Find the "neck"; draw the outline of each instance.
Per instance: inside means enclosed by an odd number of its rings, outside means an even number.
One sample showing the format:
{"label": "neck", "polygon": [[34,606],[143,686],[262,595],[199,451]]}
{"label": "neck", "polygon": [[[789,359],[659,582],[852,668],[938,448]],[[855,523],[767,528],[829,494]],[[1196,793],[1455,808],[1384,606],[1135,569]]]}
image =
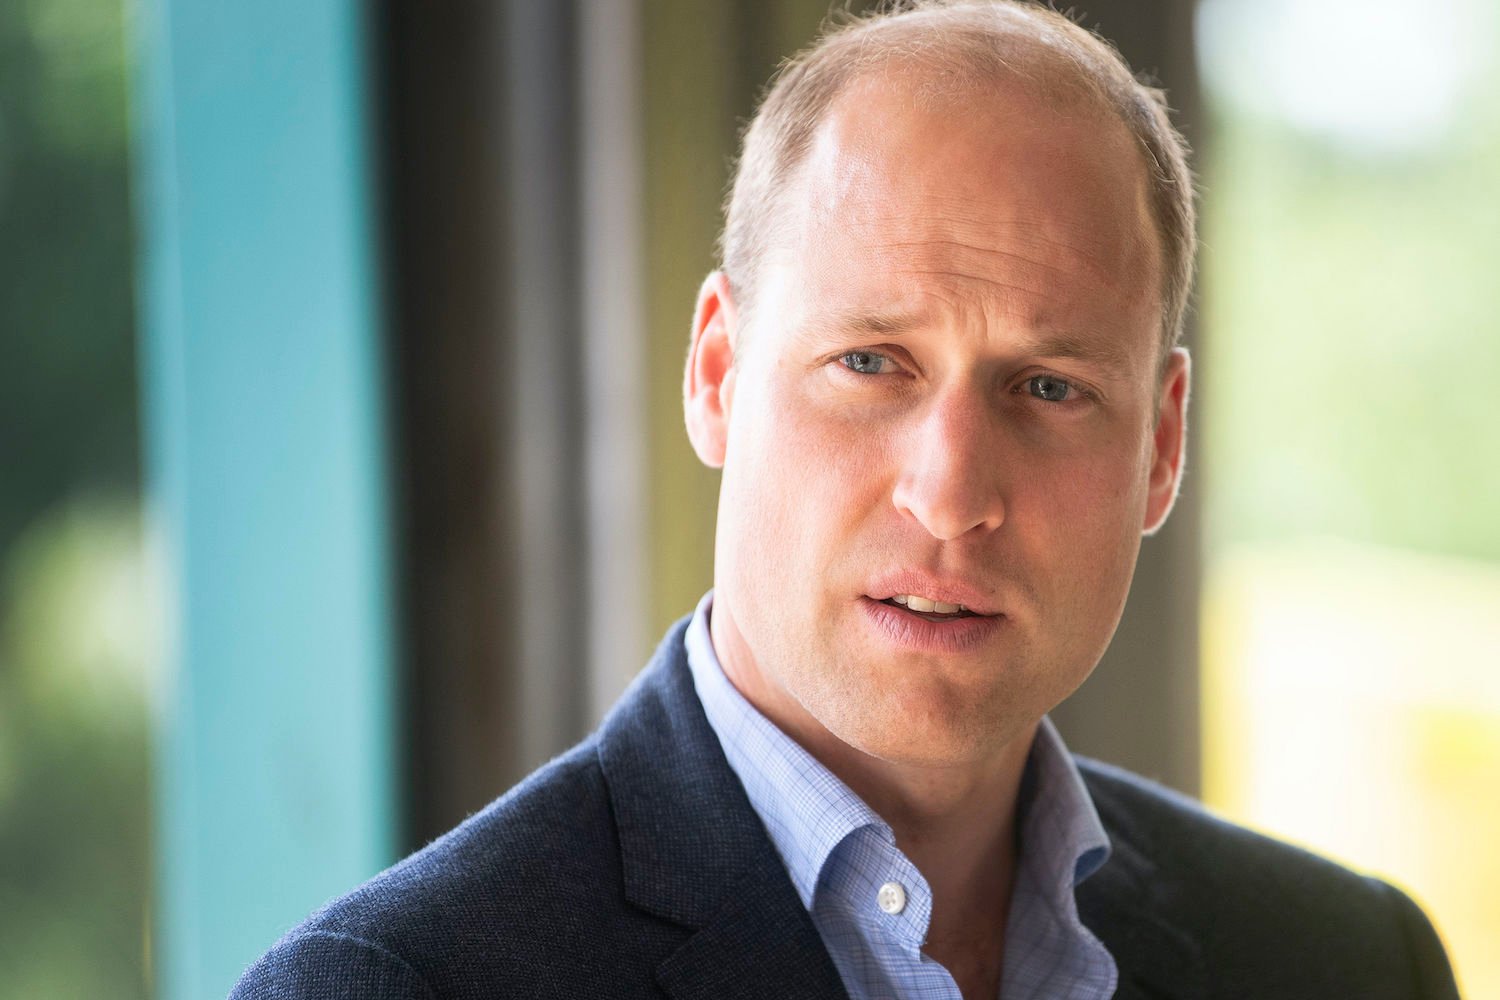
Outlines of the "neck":
{"label": "neck", "polygon": [[1031,725],[991,761],[944,767],[901,765],[870,756],[842,742],[820,726],[810,732],[772,719],[846,784],[892,827],[897,845],[923,875],[932,891],[932,910],[924,952],[950,972],[965,998],[992,998],[999,995],[1007,918],[1017,865],[1016,813],[1020,782],[1037,726]]}
{"label": "neck", "polygon": [[878,758],[838,739],[800,704],[755,670],[738,669],[733,638],[720,632],[723,615],[710,620],[715,644],[728,679],[750,703],[832,772],[891,826],[897,845],[922,874],[934,894],[925,952],[952,973],[965,997],[998,995],[1005,927],[1016,869],[1016,809],[1021,779],[1038,724],[1032,723],[988,755],[944,765],[906,763]]}
{"label": "neck", "polygon": [[876,759],[832,738],[807,740],[803,745],[891,825],[898,846],[925,877],[934,896],[925,952],[950,971],[966,996],[994,996],[998,993],[1006,921],[1017,864],[1016,810],[1020,783],[1035,731],[1034,725],[1004,747],[994,760],[945,768],[907,766]]}

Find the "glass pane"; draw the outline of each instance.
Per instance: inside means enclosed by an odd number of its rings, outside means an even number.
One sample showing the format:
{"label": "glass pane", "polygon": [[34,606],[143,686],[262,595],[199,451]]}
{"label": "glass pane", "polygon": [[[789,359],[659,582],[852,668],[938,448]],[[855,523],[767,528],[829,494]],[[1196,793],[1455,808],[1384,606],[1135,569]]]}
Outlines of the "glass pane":
{"label": "glass pane", "polygon": [[1203,171],[1204,475],[1208,534],[1204,621],[1205,792],[1210,803],[1231,816],[1398,883],[1425,905],[1448,944],[1466,995],[1500,996],[1500,859],[1500,600],[1500,410],[1491,387],[1500,379],[1500,287],[1491,274],[1500,255],[1500,6],[1493,0],[1205,0],[1200,9],[1200,46],[1212,137]]}

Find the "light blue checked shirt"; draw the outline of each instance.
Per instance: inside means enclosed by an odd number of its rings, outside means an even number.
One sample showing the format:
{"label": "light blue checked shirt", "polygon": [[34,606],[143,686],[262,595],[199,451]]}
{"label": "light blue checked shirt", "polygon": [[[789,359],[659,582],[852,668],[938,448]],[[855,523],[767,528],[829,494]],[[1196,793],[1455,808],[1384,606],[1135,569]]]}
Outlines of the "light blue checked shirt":
{"label": "light blue checked shirt", "polygon": [[[699,603],[686,636],[686,650],[696,689],[708,718],[825,943],[852,1000],[962,1000],[949,971],[921,952],[931,916],[931,891],[922,875],[896,846],[892,829],[841,781],[747,702],[723,674],[708,628],[713,591]],[[1023,794],[1019,858],[1006,932],[1001,1000],[1108,1000],[1117,985],[1117,969],[1111,954],[1078,919],[1074,888],[1106,862],[1110,844],[1078,771],[1051,722],[1044,717],[1032,747]],[[890,914],[877,903],[882,887],[894,881],[905,891],[905,906]]]}

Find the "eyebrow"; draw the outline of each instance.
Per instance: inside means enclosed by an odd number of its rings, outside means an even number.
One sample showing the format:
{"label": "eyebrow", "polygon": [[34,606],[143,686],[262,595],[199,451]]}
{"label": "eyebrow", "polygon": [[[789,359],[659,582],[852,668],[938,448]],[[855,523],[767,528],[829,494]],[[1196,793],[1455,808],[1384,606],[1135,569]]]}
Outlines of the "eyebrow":
{"label": "eyebrow", "polygon": [[864,333],[886,335],[899,335],[914,329],[920,325],[920,318],[915,314],[903,312],[875,312],[860,310],[837,311],[829,316],[821,318],[815,323],[816,327],[832,331]]}
{"label": "eyebrow", "polygon": [[[1086,338],[1065,332],[1047,332],[1021,340],[1019,353],[1043,357],[1094,362],[1113,368],[1128,370],[1134,366],[1133,353],[1114,338]],[[922,317],[915,313],[856,310],[846,310],[821,317],[811,325],[816,329],[840,333],[855,333],[885,336],[899,336],[922,326]]]}
{"label": "eyebrow", "polygon": [[1052,333],[1022,342],[1024,353],[1047,357],[1095,362],[1117,369],[1130,369],[1134,362],[1133,353],[1114,338],[1095,338],[1085,339],[1066,333]]}

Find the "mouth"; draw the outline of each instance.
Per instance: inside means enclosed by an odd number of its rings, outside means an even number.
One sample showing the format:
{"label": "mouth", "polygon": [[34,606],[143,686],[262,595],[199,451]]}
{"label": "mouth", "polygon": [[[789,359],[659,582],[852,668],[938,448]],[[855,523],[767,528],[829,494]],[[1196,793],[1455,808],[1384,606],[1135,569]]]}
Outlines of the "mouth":
{"label": "mouth", "polygon": [[860,604],[874,633],[901,649],[926,655],[967,655],[998,640],[1010,630],[1009,620],[1004,613],[979,613],[961,604],[943,603],[916,595],[898,594],[881,600],[867,595]]}
{"label": "mouth", "polygon": [[898,594],[878,602],[917,618],[931,622],[946,622],[981,616],[961,604],[954,604],[930,599],[916,595]]}

